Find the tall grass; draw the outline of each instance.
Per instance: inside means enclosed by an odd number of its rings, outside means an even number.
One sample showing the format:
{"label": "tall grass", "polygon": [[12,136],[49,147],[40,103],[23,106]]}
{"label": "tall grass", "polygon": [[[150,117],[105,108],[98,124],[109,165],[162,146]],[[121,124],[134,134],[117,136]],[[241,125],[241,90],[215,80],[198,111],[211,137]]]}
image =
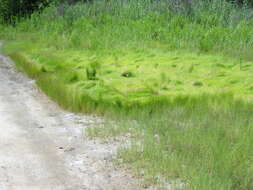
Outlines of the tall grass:
{"label": "tall grass", "polygon": [[[153,104],[150,104],[141,108],[137,107],[130,110],[117,110],[116,119],[117,122],[109,123],[105,126],[90,129],[88,135],[104,137],[116,136],[128,133],[132,138],[130,145],[120,150],[119,157],[126,163],[130,164],[139,176],[146,178],[147,182],[161,184],[163,188],[167,189],[216,190],[251,190],[253,187],[253,170],[251,162],[253,154],[251,146],[253,139],[253,119],[252,115],[253,111],[252,102],[246,102],[234,98],[232,94],[221,94],[213,96],[206,94],[193,97],[185,96],[180,96],[170,101],[158,101],[154,100]],[[164,186],[164,181],[168,182]]]}
{"label": "tall grass", "polygon": [[176,99],[168,105],[164,104],[157,104],[142,111],[136,110],[129,113],[128,117],[132,119],[131,121],[122,120],[122,126],[128,126],[129,132],[134,131],[135,141],[131,146],[121,151],[120,155],[125,162],[129,163],[148,179],[158,183],[162,181],[162,177],[166,177],[167,180],[173,184],[175,189],[181,184],[185,185],[183,189],[206,190],[249,190],[253,188],[253,170],[251,162],[252,158],[253,125],[252,114],[253,113],[252,104],[236,100],[228,94],[214,96],[204,95],[194,98],[180,97]]}
{"label": "tall grass", "polygon": [[220,53],[249,59],[253,58],[251,53],[253,45],[252,33],[252,10],[246,7],[239,7],[235,4],[232,4],[225,1],[215,0],[211,1],[199,0],[193,0],[186,3],[187,1],[162,0],[158,1],[148,0],[113,0],[107,1],[104,0],[87,3],[81,3],[74,6],[66,6],[60,9],[56,6],[52,6],[48,8],[42,13],[34,13],[30,19],[25,19],[17,23],[15,27],[6,27],[1,32],[2,38],[17,39],[28,39],[43,43],[43,45],[54,47],[57,49],[87,49],[97,51],[104,49],[124,48],[130,46],[136,47],[136,45],[145,48],[156,45],[164,46],[169,49],[189,50],[200,52],[207,52]]}

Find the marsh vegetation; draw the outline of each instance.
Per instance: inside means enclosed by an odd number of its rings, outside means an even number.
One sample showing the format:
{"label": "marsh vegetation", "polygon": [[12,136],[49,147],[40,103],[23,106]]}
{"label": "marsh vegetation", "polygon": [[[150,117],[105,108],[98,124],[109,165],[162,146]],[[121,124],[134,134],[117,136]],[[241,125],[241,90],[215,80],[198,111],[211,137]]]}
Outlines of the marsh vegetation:
{"label": "marsh vegetation", "polygon": [[201,190],[251,190],[253,186],[252,150],[251,149],[253,128],[253,108],[252,104],[253,86],[252,74],[253,70],[253,12],[248,3],[238,4],[226,1],[214,0],[210,1],[204,0],[186,1],[162,0],[158,1],[148,0],[95,0],[91,2],[64,5],[64,11],[59,13],[59,5],[54,3],[39,12],[35,12],[28,17],[14,19],[14,24],[0,24],[0,38],[6,42],[3,51],[15,60],[17,67],[36,80],[40,88],[63,107],[76,112],[93,113],[99,114],[113,121],[102,127],[90,129],[90,136],[108,137],[130,133],[133,141],[132,146],[119,152],[119,156],[126,162],[132,165],[137,174],[143,176],[153,183],[159,183],[160,175],[168,181],[183,181],[186,189]]}

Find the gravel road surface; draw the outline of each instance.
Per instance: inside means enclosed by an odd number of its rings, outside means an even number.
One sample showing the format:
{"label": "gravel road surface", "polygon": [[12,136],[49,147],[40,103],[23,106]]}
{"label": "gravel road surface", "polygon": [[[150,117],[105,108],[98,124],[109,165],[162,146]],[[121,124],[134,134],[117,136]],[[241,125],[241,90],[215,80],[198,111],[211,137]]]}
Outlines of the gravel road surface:
{"label": "gravel road surface", "polygon": [[100,123],[99,118],[92,116],[78,115],[61,110],[58,106],[41,93],[33,81],[25,76],[21,73],[16,71],[11,60],[0,54],[0,190],[141,190],[138,181],[121,169],[115,168],[112,161],[114,159],[117,147],[116,143],[104,144],[94,140],[89,140],[84,137],[85,128]]}

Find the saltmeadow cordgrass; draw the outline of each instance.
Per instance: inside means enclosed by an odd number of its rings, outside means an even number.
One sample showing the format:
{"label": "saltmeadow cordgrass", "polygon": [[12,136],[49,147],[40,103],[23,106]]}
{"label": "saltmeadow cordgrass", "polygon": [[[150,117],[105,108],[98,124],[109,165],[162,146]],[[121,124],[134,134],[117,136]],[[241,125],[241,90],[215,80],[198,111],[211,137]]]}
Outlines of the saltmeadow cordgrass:
{"label": "saltmeadow cordgrass", "polygon": [[[11,48],[6,47],[5,52],[13,58],[19,68],[23,69],[30,76],[38,80],[38,85],[63,106],[71,108],[74,111],[86,111],[83,109],[88,109],[85,103],[88,96],[89,101],[101,106],[102,102],[106,105],[110,105],[120,107],[129,107],[138,104],[148,104],[152,99],[169,98],[173,98],[182,95],[196,95],[206,93],[212,94],[228,92],[245,99],[251,98],[253,90],[252,86],[253,82],[251,75],[253,68],[253,63],[239,60],[221,56],[207,55],[200,55],[195,53],[191,53],[172,51],[162,51],[158,49],[132,51],[131,49],[122,51],[116,51],[117,55],[113,50],[101,53],[95,56],[92,52],[68,51],[44,49],[39,51],[34,47],[21,52],[17,52]],[[17,44],[15,42],[8,45],[10,47],[14,46],[19,48],[21,42]],[[26,49],[30,46],[26,43]]]}
{"label": "saltmeadow cordgrass", "polygon": [[191,4],[170,0],[153,1],[149,0],[115,0],[105,1],[101,0],[60,8],[53,5],[40,13],[35,13],[29,18],[19,19],[12,25],[0,25],[0,39],[5,41],[4,52],[14,60],[18,68],[36,80],[40,88],[63,107],[71,111],[102,114],[111,120],[106,127],[102,126],[88,130],[89,135],[105,137],[129,133],[133,136],[131,146],[119,151],[119,156],[126,162],[131,164],[137,173],[153,183],[160,183],[164,180],[175,184],[174,188],[180,188],[198,190],[253,190],[253,170],[251,166],[252,156],[251,146],[252,142],[253,113],[252,104],[253,83],[252,72],[253,30],[252,10],[245,6],[241,7],[221,0],[205,1],[195,1]]}

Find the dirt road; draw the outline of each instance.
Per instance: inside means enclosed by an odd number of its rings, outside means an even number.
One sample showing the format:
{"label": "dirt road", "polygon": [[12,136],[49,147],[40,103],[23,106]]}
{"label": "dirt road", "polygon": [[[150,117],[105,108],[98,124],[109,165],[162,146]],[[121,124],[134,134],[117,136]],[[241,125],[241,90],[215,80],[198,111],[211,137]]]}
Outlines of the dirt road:
{"label": "dirt road", "polygon": [[85,127],[96,124],[100,119],[90,116],[80,116],[63,111],[36,88],[34,82],[15,70],[13,65],[10,60],[2,55],[0,55],[0,190],[139,190],[138,181],[134,179],[123,171],[116,169],[112,163],[117,146],[114,144],[102,144],[98,142],[85,139],[84,134]]}

